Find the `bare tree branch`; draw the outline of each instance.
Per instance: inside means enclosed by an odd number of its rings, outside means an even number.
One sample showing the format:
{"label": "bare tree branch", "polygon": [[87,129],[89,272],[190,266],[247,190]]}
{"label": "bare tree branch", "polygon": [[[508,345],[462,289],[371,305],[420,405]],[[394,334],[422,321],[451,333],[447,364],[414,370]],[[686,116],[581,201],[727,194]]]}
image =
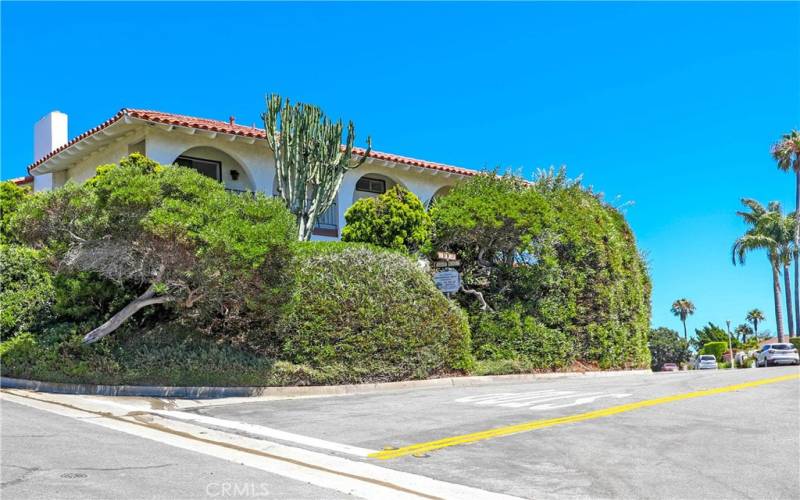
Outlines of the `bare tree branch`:
{"label": "bare tree branch", "polygon": [[464,288],[463,283],[460,290],[465,293],[476,296],[481,305],[481,310],[492,312],[494,311],[488,304],[485,300],[482,293],[476,290]]}

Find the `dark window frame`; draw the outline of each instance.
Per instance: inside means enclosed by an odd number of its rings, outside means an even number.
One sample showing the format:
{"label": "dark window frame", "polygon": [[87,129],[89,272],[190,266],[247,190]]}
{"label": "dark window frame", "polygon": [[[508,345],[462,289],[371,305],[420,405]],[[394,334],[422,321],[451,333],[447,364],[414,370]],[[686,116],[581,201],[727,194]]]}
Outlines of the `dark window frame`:
{"label": "dark window frame", "polygon": [[[217,168],[216,169],[217,177],[213,178],[219,182],[223,182],[222,175],[222,162],[220,161],[203,158],[184,155],[180,155],[176,158],[175,163],[178,164],[177,161],[181,159],[193,161],[201,161],[207,163],[215,164]],[[201,173],[199,170],[192,166],[187,168],[192,168]]]}
{"label": "dark window frame", "polygon": [[[386,180],[382,179],[364,176],[357,180],[356,187],[357,191],[370,193],[377,194],[384,194],[386,191]],[[379,182],[382,186],[381,191],[377,191],[372,189],[370,183]],[[362,189],[358,186],[365,180],[368,184],[367,189]]]}

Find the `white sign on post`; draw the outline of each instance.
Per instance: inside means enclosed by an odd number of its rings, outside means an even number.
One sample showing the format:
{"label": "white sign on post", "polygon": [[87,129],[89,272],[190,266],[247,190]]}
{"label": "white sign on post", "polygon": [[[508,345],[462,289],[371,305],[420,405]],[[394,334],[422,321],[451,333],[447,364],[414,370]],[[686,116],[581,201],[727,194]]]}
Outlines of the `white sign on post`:
{"label": "white sign on post", "polygon": [[438,289],[444,293],[453,293],[458,291],[460,287],[460,276],[457,270],[453,269],[448,269],[435,273],[433,279]]}

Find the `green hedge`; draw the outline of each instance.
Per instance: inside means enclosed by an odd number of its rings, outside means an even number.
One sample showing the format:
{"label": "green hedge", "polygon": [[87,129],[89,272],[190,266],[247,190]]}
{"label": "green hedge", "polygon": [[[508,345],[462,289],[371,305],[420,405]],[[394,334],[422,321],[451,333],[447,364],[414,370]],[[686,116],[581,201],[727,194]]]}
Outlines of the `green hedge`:
{"label": "green hedge", "polygon": [[377,249],[364,245],[340,243],[310,243],[302,245],[298,255],[297,278],[294,295],[279,328],[282,359],[316,368],[340,367],[347,372],[347,382],[402,380],[470,369],[472,365],[469,328],[464,313],[436,289],[430,277],[411,259],[399,253]]}
{"label": "green hedge", "polygon": [[0,341],[32,328],[38,323],[45,321],[55,297],[52,275],[46,267],[41,252],[25,246],[0,244]]}
{"label": "green hedge", "polygon": [[517,360],[521,366],[525,366],[527,370],[558,369],[569,365],[574,358],[574,346],[569,338],[563,332],[548,328],[532,317],[524,315],[521,306],[495,313],[483,312],[474,315],[472,321],[474,351],[478,360]]}
{"label": "green hedge", "polygon": [[699,354],[714,355],[717,361],[722,361],[722,357],[724,353],[728,351],[728,344],[725,342],[711,342],[704,344],[703,348]]}
{"label": "green hedge", "polygon": [[[459,255],[467,286],[482,293],[487,303],[501,316],[519,312],[521,322],[537,326],[533,328],[511,328],[521,337],[495,342],[494,321],[486,321],[473,294],[457,294],[459,302],[472,313],[472,337],[494,344],[492,357],[519,356],[521,347],[532,342],[545,331],[565,335],[576,361],[601,368],[644,368],[650,365],[650,353],[647,344],[650,320],[650,299],[651,285],[646,265],[637,247],[634,235],[621,212],[590,190],[567,178],[562,171],[544,173],[531,184],[511,175],[499,176],[494,173],[474,177],[457,186],[434,204],[430,211],[434,226],[433,246],[437,249],[453,251]],[[534,339],[527,339],[528,332],[534,332]]]}
{"label": "green hedge", "polygon": [[295,276],[293,294],[273,329],[265,330],[258,349],[252,349],[250,335],[221,335],[217,332],[202,333],[172,313],[155,309],[135,317],[103,341],[85,346],[80,340],[126,292],[111,289],[104,302],[94,309],[85,310],[69,299],[69,290],[80,294],[93,289],[96,277],[86,274],[56,279],[59,315],[0,344],[3,375],[59,382],[120,384],[215,385],[277,385],[330,384],[398,380],[467,371],[474,367],[467,318],[457,305],[443,296],[416,262],[403,255],[363,245],[339,243],[311,243],[299,245],[295,266],[286,269]]}

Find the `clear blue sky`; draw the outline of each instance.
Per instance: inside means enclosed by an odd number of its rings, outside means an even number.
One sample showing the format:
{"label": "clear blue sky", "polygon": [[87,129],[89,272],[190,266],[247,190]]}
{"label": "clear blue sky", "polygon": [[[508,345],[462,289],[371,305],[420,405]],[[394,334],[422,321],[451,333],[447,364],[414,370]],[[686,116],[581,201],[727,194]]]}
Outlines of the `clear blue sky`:
{"label": "clear blue sky", "polygon": [[792,209],[793,179],[775,169],[768,147],[784,132],[800,126],[800,4],[692,3],[363,4],[180,3],[176,4],[54,4],[2,2],[2,178],[22,175],[32,156],[32,124],[53,108],[69,113],[71,136],[97,125],[123,107],[138,107],[224,119],[233,114],[240,123],[257,123],[265,92],[274,91],[321,106],[331,115],[353,119],[362,138],[369,132],[377,149],[474,168],[513,167],[532,173],[537,168],[563,164],[609,198],[636,202],[626,212],[650,264],[653,278],[653,325],[680,326],[668,312],[672,300],[686,295],[698,306],[689,328],[709,322],[741,321],[749,308],[760,307],[769,317],[767,328],[774,329],[770,274],[764,255],[754,255],[743,269],[730,264],[731,241],[744,229],[735,215],[741,196],[782,201]]}

